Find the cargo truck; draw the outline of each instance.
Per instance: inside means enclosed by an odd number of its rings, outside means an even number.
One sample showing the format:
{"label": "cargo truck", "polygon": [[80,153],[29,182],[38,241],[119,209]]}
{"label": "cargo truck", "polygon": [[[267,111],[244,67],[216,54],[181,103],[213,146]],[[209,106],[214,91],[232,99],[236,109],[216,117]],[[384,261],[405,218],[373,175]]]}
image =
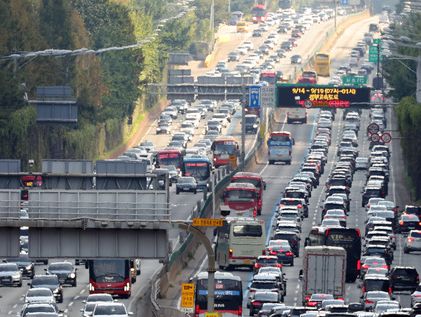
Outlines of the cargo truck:
{"label": "cargo truck", "polygon": [[302,285],[302,298],[303,304],[305,307],[312,294],[332,294],[335,299],[344,299],[345,297],[346,260],[346,252],[344,248],[340,247],[316,246],[307,246],[304,250]]}

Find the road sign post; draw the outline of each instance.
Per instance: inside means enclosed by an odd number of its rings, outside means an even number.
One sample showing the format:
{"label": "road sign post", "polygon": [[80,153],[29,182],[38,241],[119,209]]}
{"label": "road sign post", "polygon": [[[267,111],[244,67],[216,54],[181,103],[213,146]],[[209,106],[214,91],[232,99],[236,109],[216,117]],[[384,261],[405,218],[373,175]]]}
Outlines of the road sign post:
{"label": "road sign post", "polygon": [[180,307],[182,311],[186,313],[190,313],[194,312],[194,293],[195,287],[194,283],[183,283],[181,286],[181,300]]}

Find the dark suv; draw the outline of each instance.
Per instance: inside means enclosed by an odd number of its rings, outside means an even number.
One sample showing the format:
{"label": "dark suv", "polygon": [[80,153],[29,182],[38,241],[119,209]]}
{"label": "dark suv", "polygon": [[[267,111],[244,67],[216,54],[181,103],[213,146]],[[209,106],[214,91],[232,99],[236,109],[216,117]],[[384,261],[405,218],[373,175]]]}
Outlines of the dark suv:
{"label": "dark suv", "polygon": [[392,292],[401,291],[410,291],[411,293],[416,290],[416,289],[419,284],[419,275],[415,267],[396,266],[391,269],[390,274]]}
{"label": "dark suv", "polygon": [[72,263],[68,262],[54,262],[56,263],[51,263],[46,270],[47,274],[57,275],[57,276],[59,280],[60,284],[69,284],[76,288],[77,284],[77,277],[76,270],[78,269],[75,269]]}
{"label": "dark suv", "polygon": [[53,293],[56,300],[56,302],[61,303],[63,302],[63,290],[58,278],[56,275],[35,275],[31,283],[27,283],[30,287],[31,288],[49,288]]}

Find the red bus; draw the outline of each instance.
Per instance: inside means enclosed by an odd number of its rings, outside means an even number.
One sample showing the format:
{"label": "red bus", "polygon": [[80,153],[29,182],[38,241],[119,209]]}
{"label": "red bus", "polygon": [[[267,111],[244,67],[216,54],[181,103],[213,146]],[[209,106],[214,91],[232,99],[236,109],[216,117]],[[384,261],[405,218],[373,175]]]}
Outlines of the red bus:
{"label": "red bus", "polygon": [[127,298],[131,297],[132,283],[131,265],[129,259],[100,259],[96,260],[88,260],[87,264],[89,269],[89,290],[90,294],[101,293],[107,293],[116,296]]}
{"label": "red bus", "polygon": [[256,173],[248,172],[237,172],[231,179],[231,183],[249,183],[255,186],[258,192],[257,203],[257,215],[261,215],[263,199],[263,190],[266,189],[266,184],[260,174]]}
{"label": "red bus", "polygon": [[229,211],[233,211],[239,216],[252,217],[256,217],[258,214],[257,209],[258,211],[259,188],[258,190],[253,184],[249,183],[231,183],[223,190],[223,202],[221,208],[221,212],[229,210]]}
{"label": "red bus", "polygon": [[237,168],[238,163],[239,151],[239,147],[238,143],[236,139],[232,137],[220,137],[213,141],[211,148],[213,152],[213,164],[215,168],[225,165],[229,165],[233,169]]}
{"label": "red bus", "polygon": [[183,156],[184,156],[182,151],[176,148],[164,148],[166,149],[158,150],[156,154],[156,158],[157,166],[161,167],[163,166],[174,165],[177,169],[181,169],[183,161]]}
{"label": "red bus", "polygon": [[251,12],[252,16],[252,20],[254,24],[255,23],[265,22],[267,17],[267,12],[264,4],[257,4],[256,6],[252,8]]}

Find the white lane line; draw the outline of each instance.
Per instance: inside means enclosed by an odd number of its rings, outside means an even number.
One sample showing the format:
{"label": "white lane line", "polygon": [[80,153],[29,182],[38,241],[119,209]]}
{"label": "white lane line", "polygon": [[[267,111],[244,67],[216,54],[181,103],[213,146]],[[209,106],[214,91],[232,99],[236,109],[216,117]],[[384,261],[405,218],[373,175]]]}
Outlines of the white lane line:
{"label": "white lane line", "polygon": [[73,301],[69,303],[68,307],[69,307],[73,306],[74,302]]}
{"label": "white lane line", "polygon": [[17,306],[17,304],[15,304],[11,307],[16,308]]}
{"label": "white lane line", "polygon": [[9,310],[8,315],[10,315],[14,312],[12,311],[10,311]]}
{"label": "white lane line", "polygon": [[79,298],[79,296],[77,294],[74,298],[74,300],[80,299]]}
{"label": "white lane line", "polygon": [[67,308],[63,311],[66,315],[67,314],[69,310]]}
{"label": "white lane line", "polygon": [[84,294],[86,290],[87,289],[82,289],[80,292],[80,294]]}

